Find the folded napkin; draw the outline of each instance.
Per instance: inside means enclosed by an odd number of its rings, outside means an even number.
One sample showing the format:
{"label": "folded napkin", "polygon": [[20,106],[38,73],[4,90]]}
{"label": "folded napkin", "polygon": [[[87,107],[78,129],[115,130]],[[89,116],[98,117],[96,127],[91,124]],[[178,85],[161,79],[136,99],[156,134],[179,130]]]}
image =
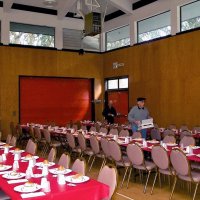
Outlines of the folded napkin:
{"label": "folded napkin", "polygon": [[0,175],[6,174],[11,172],[13,171],[2,171],[1,170]]}
{"label": "folded napkin", "polygon": [[18,179],[16,180],[11,180],[7,181],[9,185],[10,184],[21,183],[29,181],[26,179]]}
{"label": "folded napkin", "polygon": [[21,197],[24,198],[28,198],[41,196],[45,196],[45,193],[43,192],[37,192],[33,193],[21,194]]}

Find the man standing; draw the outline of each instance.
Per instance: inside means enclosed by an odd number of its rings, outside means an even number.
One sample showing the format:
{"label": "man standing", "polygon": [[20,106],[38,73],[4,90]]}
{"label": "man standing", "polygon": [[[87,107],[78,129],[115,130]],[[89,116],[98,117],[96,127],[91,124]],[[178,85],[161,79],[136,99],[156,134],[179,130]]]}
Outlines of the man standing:
{"label": "man standing", "polygon": [[117,114],[115,108],[113,107],[113,103],[111,99],[108,104],[104,109],[102,115],[103,113],[103,115],[107,121],[108,123],[113,124],[114,122],[114,118]]}
{"label": "man standing", "polygon": [[[138,97],[137,100],[137,105],[133,107],[130,111],[128,115],[128,119],[132,126],[132,129],[133,133],[137,131],[138,131],[138,127],[141,123],[142,120],[150,118],[149,117],[149,112],[147,108],[145,107],[144,106],[146,98],[142,97]],[[142,135],[143,136],[141,137],[146,139],[146,129],[142,129],[144,130],[141,130]]]}

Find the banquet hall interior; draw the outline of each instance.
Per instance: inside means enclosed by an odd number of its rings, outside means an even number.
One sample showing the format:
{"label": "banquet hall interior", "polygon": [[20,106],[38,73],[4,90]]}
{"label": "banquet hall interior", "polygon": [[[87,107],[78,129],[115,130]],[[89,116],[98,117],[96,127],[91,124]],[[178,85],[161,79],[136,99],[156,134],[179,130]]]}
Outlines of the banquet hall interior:
{"label": "banquet hall interior", "polygon": [[[65,197],[69,199],[101,200],[105,199],[122,200],[166,200],[170,199],[179,200],[200,199],[200,126],[200,94],[199,90],[200,80],[200,0],[28,0],[0,0],[0,199],[53,199]],[[51,184],[51,192],[44,192],[39,186],[37,191],[30,192],[39,196],[26,196],[28,192],[24,193],[15,188],[28,180],[27,176],[20,182],[9,182],[11,178],[6,178],[6,171],[13,167],[16,160],[19,164],[18,171],[25,172],[26,165],[31,163],[29,159],[23,161],[14,154],[16,150],[21,149],[22,157],[26,155],[36,156],[41,163],[45,160],[56,164],[58,170],[63,167],[71,173],[76,173],[85,177],[87,181],[67,183],[66,172],[64,184],[55,178],[61,176],[52,172],[50,165],[48,175],[44,175]],[[145,105],[153,120],[153,125],[143,129],[147,130],[147,137],[143,139],[140,128],[136,133],[132,131],[132,124],[128,120],[128,114],[132,107],[137,105],[137,97],[145,97]],[[114,124],[107,123],[102,113],[109,101],[112,101],[117,114],[114,118]],[[46,164],[32,166],[33,172],[42,173]],[[81,172],[77,171],[76,161],[83,161],[85,169]],[[68,156],[69,162],[66,166],[60,161],[63,153]],[[42,177],[32,178],[31,182],[40,183]],[[55,154],[55,158],[50,159],[52,150]]]}

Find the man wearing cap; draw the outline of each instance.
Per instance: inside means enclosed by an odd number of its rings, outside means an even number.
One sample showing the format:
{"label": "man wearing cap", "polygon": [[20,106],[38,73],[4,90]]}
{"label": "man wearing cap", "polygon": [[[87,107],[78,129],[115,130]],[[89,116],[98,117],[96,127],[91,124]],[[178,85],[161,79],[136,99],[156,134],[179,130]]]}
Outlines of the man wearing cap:
{"label": "man wearing cap", "polygon": [[[137,131],[138,131],[138,127],[141,123],[142,120],[150,118],[149,117],[149,112],[147,108],[145,107],[144,106],[144,105],[146,98],[142,97],[138,97],[137,100],[137,105],[133,107],[130,111],[128,115],[128,119],[132,126],[132,129],[133,133]],[[146,129],[143,129],[142,131],[141,129],[142,137],[146,139]]]}

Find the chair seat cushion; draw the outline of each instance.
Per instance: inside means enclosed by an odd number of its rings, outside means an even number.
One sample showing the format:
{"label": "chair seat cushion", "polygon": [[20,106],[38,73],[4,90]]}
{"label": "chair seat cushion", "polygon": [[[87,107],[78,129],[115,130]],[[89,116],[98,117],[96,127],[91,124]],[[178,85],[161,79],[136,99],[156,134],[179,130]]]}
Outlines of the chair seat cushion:
{"label": "chair seat cushion", "polygon": [[131,166],[131,164],[127,156],[123,156],[122,159],[122,161],[116,161],[116,165],[118,166],[122,166],[127,167]]}
{"label": "chair seat cushion", "polygon": [[[192,171],[191,174],[192,178],[194,182],[200,182],[200,173],[195,171]],[[192,181],[190,177],[188,176],[178,175],[179,178],[186,181],[190,181],[191,182]]]}
{"label": "chair seat cushion", "polygon": [[150,171],[156,167],[156,166],[153,162],[149,161],[145,161],[145,166],[143,165],[133,165],[134,168],[142,170],[146,170],[146,168],[149,172]]}

